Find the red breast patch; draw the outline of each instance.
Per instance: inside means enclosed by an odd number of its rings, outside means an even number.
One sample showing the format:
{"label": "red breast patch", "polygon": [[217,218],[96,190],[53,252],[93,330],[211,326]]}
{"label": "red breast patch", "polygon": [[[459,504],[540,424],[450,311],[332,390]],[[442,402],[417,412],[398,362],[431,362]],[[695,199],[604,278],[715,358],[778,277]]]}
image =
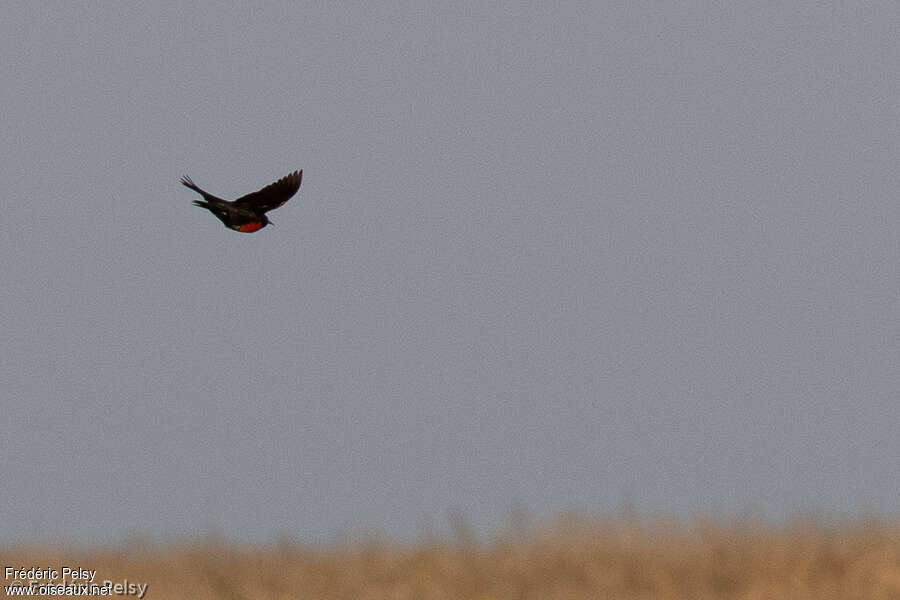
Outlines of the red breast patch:
{"label": "red breast patch", "polygon": [[236,227],[237,231],[244,232],[248,232],[248,233],[257,231],[265,225],[261,222],[252,222]]}

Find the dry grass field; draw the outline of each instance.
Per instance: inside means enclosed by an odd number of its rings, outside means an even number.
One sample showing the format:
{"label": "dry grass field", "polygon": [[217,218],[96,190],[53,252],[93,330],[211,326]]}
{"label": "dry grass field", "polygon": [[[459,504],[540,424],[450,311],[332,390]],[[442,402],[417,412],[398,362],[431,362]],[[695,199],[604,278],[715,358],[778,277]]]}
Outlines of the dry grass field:
{"label": "dry grass field", "polygon": [[684,599],[900,599],[900,523],[877,519],[849,521],[807,519],[776,527],[754,519],[731,522],[703,519],[684,521],[624,517],[605,519],[569,515],[545,526],[518,526],[496,534],[489,541],[476,541],[459,525],[454,540],[427,540],[405,545],[377,539],[312,548],[288,541],[267,546],[236,546],[217,540],[161,546],[132,543],[116,549],[76,551],[19,548],[0,551],[3,566],[57,568],[66,565],[98,570],[96,579],[148,583],[146,597],[152,599],[376,599]]}

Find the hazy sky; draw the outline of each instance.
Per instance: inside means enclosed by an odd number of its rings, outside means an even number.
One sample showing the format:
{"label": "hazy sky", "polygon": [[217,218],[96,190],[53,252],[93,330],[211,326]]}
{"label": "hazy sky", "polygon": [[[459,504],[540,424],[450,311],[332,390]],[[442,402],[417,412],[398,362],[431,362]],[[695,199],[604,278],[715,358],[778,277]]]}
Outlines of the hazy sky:
{"label": "hazy sky", "polygon": [[[900,511],[900,202],[900,3],[852,3],[568,3],[523,10],[521,3],[254,3],[235,9],[216,3],[3,3],[0,13],[0,341],[1,540],[115,540],[136,531],[164,538],[217,532],[239,539],[323,539],[361,529],[414,537],[425,522],[444,529],[449,509],[460,511],[483,533],[501,524],[513,504],[540,516],[571,508],[608,513],[632,499],[640,511],[732,513],[752,507],[776,518],[802,511]],[[209,192],[233,199],[300,168],[305,176],[299,195],[271,215],[276,225],[250,236],[226,230],[178,181],[185,172]]]}

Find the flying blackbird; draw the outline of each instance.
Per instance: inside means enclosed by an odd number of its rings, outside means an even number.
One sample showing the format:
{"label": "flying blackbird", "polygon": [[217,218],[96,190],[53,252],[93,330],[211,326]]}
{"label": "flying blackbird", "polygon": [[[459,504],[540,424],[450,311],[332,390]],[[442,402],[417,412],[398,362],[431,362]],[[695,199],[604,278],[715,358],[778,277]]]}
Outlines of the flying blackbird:
{"label": "flying blackbird", "polygon": [[250,233],[257,231],[271,223],[265,213],[281,206],[297,192],[301,184],[303,170],[298,170],[259,190],[229,202],[214,196],[201,189],[185,174],[180,183],[202,195],[205,201],[195,200],[193,204],[207,209],[222,221],[227,227],[236,231]]}

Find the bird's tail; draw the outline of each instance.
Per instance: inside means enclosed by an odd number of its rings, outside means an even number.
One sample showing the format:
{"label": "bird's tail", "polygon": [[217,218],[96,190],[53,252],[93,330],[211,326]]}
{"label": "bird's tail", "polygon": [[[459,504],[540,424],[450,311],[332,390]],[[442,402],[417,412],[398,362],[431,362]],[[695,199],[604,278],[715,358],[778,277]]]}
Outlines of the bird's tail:
{"label": "bird's tail", "polygon": [[185,186],[197,192],[202,194],[204,193],[192,180],[189,176],[185,175],[181,177],[181,183]]}
{"label": "bird's tail", "polygon": [[210,205],[208,202],[199,200],[194,200],[193,203],[194,206],[202,207],[203,208],[210,209]]}

